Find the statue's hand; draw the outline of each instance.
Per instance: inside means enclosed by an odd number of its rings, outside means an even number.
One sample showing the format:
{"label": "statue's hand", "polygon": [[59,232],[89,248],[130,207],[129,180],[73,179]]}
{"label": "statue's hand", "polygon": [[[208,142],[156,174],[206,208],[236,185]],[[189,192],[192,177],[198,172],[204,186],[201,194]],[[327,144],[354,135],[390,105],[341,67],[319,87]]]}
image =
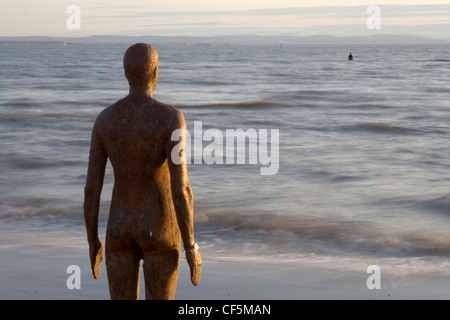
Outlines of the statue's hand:
{"label": "statue's hand", "polygon": [[188,264],[190,268],[191,281],[193,285],[197,286],[199,284],[201,273],[201,269],[202,261],[201,256],[198,250],[196,249],[192,249],[194,250],[186,251],[186,257]]}
{"label": "statue's hand", "polygon": [[95,242],[89,242],[89,250],[91,265],[92,272],[95,279],[98,279],[100,275],[100,263],[102,262],[103,258],[103,246],[102,241],[98,240]]}

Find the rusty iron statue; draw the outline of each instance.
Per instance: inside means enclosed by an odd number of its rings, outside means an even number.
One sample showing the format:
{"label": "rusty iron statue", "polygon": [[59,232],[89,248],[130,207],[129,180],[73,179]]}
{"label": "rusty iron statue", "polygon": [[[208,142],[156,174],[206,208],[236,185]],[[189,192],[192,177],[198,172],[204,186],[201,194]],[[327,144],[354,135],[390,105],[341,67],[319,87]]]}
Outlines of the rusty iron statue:
{"label": "rusty iron statue", "polygon": [[183,114],[176,109],[153,98],[153,93],[158,79],[158,55],[155,49],[147,44],[138,43],[128,48],[124,56],[124,64],[125,74],[130,86],[128,95],[105,109],[97,117],[92,132],[84,204],[84,212],[92,271],[95,279],[100,275],[100,264],[103,259],[103,245],[98,236],[98,220],[101,194],[107,161],[108,157],[114,170],[114,184],[105,239],[105,260],[111,299],[139,299],[140,264],[142,259],[145,284],[146,299],[174,299],[177,285],[180,256],[181,240],[184,246],[186,259],[190,268],[191,283],[198,285],[200,278],[202,260],[194,239],[193,204],[193,197],[188,178],[186,161],[173,161],[170,156],[175,147],[180,157],[184,156],[185,137],[181,136],[174,142],[171,137],[174,130],[185,129],[186,125]]}

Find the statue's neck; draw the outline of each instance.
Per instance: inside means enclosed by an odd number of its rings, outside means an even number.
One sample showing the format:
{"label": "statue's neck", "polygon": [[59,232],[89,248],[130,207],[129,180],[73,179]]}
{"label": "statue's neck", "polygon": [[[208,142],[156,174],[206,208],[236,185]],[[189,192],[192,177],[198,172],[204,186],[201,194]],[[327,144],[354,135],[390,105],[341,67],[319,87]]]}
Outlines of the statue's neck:
{"label": "statue's neck", "polygon": [[130,96],[146,96],[153,97],[153,90],[149,87],[140,86],[132,85],[134,86],[130,86],[129,93]]}

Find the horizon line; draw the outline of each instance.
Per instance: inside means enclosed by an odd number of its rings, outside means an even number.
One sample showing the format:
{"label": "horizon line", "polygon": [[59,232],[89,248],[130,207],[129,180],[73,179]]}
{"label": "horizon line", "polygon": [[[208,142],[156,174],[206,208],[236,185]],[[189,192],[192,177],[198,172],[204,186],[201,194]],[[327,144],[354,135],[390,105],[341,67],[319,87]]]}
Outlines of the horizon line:
{"label": "horizon line", "polygon": [[[343,38],[351,38],[374,37],[412,37],[437,40],[442,40],[443,38],[438,38],[431,36],[427,36],[415,34],[387,33],[368,34],[360,35],[337,35],[327,34],[305,35],[286,35],[282,34],[274,35],[265,35],[253,33],[244,33],[242,34],[221,34],[209,36],[207,35],[154,35],[150,34],[146,35],[132,35],[110,34],[95,34],[79,36],[59,36],[37,35],[20,35],[16,36],[0,35],[0,38],[30,38],[34,37],[49,38],[69,38],[76,39],[96,37],[113,37],[136,38],[148,37],[169,38],[209,38],[232,37],[250,37],[273,38],[279,37],[290,38],[309,38],[320,37]],[[450,34],[444,38],[450,40]]]}

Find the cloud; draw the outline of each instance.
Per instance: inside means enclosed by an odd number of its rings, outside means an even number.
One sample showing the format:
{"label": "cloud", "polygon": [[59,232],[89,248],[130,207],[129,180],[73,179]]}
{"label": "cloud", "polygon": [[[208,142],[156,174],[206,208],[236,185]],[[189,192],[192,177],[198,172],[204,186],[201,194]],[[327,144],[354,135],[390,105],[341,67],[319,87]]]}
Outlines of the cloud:
{"label": "cloud", "polygon": [[[374,31],[367,29],[366,21],[368,17],[367,6],[329,6],[327,7],[285,8],[221,11],[183,11],[171,12],[167,11],[159,12],[144,11],[125,14],[120,18],[132,19],[137,25],[141,19],[145,20],[145,27],[154,34],[161,35],[193,35],[240,34],[254,33],[264,35],[286,34],[301,35],[329,34],[338,36],[367,34]],[[438,23],[444,29],[434,28],[435,32],[441,36],[450,28],[450,5],[416,5],[410,6],[392,5],[380,6],[383,32],[394,33],[398,31],[407,32],[409,26],[422,26],[430,32],[427,26]],[[211,28],[204,29],[203,26],[208,24]],[[414,28],[414,32],[422,32],[418,28]],[[185,29],[181,26],[190,26]]]}
{"label": "cloud", "polygon": [[[66,8],[69,1],[59,1],[51,7],[48,0],[40,7],[34,4],[31,9],[24,10],[24,4],[30,1],[18,0],[17,4],[6,5],[4,1],[0,5],[1,35],[27,35],[34,34],[60,36],[103,34],[136,35],[208,36],[226,34],[246,34],[275,35],[279,34],[302,35],[328,34],[338,36],[364,35],[377,31],[367,29],[366,22],[368,17],[366,5],[348,6],[325,6],[264,8],[236,10],[238,1],[207,2],[207,5],[200,6],[204,2],[197,0],[189,4],[180,0],[166,0],[162,2],[138,0],[131,3],[117,0],[91,2],[80,0],[82,29],[75,32],[66,29]],[[450,4],[424,4],[422,5],[380,5],[381,13],[381,31],[389,33],[401,32],[406,33],[416,32],[446,36],[450,27]],[[299,2],[295,1],[261,1],[258,5],[278,5]],[[248,8],[256,6],[256,2],[245,2]]]}

